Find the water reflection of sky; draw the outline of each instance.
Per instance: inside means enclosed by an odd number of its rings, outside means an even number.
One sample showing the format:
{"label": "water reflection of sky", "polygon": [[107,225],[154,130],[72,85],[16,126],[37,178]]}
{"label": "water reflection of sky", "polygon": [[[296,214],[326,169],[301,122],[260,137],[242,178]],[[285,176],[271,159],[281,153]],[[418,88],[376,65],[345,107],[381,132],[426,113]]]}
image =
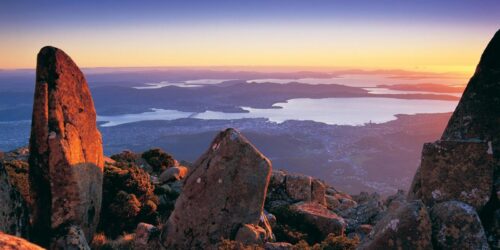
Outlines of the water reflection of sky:
{"label": "water reflection of sky", "polygon": [[208,111],[200,113],[188,112],[184,112],[175,110],[153,109],[147,112],[136,114],[131,114],[112,116],[99,116],[98,121],[105,122],[100,126],[109,127],[129,123],[142,121],[161,120],[173,120],[185,118],[192,118],[208,120],[229,120],[249,118],[263,118],[267,119],[271,122],[281,123],[288,120],[298,120],[302,121],[309,120],[334,125],[362,125],[370,122],[377,123],[381,123],[396,119],[395,114],[439,113],[452,112],[459,101],[425,100],[413,100],[389,98],[367,97],[361,98],[333,98],[315,99],[303,98],[290,100],[284,103],[277,103],[273,106],[281,108],[258,109],[243,107],[249,113],[229,113],[214,111]]}
{"label": "water reflection of sky", "polygon": [[459,97],[463,96],[462,95],[462,93],[450,93],[438,92],[422,91],[418,91],[398,90],[393,90],[386,88],[371,87],[367,88],[362,88],[366,90],[371,94],[433,94],[438,95],[436,94],[443,95],[449,95]]}
{"label": "water reflection of sky", "polygon": [[219,84],[225,81],[233,80],[235,79],[198,79],[196,80],[191,80],[174,82],[170,81],[165,81],[149,83],[144,83],[141,85],[133,87],[133,88],[138,89],[157,89],[170,86],[185,87],[201,87],[205,85],[208,85]]}
{"label": "water reflection of sky", "polygon": [[424,79],[416,78],[404,79],[406,78],[397,78],[389,74],[347,74],[330,78],[310,78],[288,79],[257,79],[246,81],[249,82],[261,83],[266,82],[271,82],[284,84],[292,82],[297,82],[311,84],[337,84],[355,87],[375,87],[378,85],[412,84],[429,83],[435,83],[449,85],[465,85],[464,79],[450,78],[428,77]]}

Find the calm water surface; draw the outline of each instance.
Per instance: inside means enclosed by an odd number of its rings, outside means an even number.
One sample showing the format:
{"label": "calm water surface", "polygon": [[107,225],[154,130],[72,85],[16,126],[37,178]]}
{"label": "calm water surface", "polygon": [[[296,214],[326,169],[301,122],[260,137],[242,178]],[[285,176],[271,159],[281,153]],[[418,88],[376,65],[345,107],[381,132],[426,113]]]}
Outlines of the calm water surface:
{"label": "calm water surface", "polygon": [[412,100],[389,98],[364,97],[362,98],[335,98],[313,99],[306,98],[292,99],[287,102],[274,104],[273,108],[263,109],[258,109],[246,107],[242,107],[248,113],[229,113],[214,111],[206,111],[201,113],[189,112],[184,112],[175,110],[155,109],[143,113],[112,116],[99,116],[98,121],[106,122],[100,126],[114,126],[127,123],[151,120],[174,120],[184,118],[192,118],[208,120],[229,120],[249,118],[267,118],[270,122],[281,123],[288,120],[298,120],[302,121],[309,120],[334,125],[362,125],[370,122],[377,123],[381,123],[396,119],[395,115],[400,114],[437,113],[452,112],[459,101],[425,100]]}

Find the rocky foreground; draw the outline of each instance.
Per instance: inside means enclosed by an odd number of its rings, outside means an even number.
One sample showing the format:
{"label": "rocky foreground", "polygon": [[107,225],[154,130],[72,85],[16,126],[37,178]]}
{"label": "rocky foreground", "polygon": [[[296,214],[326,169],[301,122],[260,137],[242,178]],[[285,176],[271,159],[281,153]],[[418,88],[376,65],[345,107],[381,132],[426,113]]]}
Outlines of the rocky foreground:
{"label": "rocky foreground", "polygon": [[141,153],[126,151],[108,158],[103,155],[101,138],[96,125],[96,116],[91,95],[84,76],[70,57],[57,48],[45,47],[39,52],[31,137],[29,148],[23,148],[0,155],[0,239],[0,249],[171,249],[500,249],[500,227],[500,32],[497,32],[485,50],[476,71],[469,84],[441,139],[424,145],[421,163],[408,194],[402,191],[383,200],[376,194],[348,195],[312,177],[273,169],[271,162],[240,133],[232,128],[219,133],[202,156],[194,163],[180,162],[159,148]]}

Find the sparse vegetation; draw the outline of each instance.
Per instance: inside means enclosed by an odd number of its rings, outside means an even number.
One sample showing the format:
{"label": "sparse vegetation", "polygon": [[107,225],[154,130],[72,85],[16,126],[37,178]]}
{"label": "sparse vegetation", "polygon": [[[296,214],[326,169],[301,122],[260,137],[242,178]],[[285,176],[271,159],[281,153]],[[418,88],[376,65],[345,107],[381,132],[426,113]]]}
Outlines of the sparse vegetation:
{"label": "sparse vegetation", "polygon": [[113,240],[112,239],[108,239],[104,233],[99,233],[94,236],[90,246],[91,246],[92,249],[97,250],[130,250],[134,249],[133,243],[134,235],[135,234],[127,234],[119,237]]}
{"label": "sparse vegetation", "polygon": [[29,165],[26,161],[14,159],[9,161],[3,161],[3,164],[7,172],[10,181],[17,189],[28,204],[31,202],[31,198],[29,194],[29,178],[28,174],[29,170]]}
{"label": "sparse vegetation", "polygon": [[149,178],[149,174],[132,163],[117,162],[113,165],[106,164],[104,171],[103,198],[103,205],[101,213],[101,222],[100,229],[104,231],[108,237],[115,238],[124,233],[133,231],[139,222],[144,222],[156,225],[158,224],[158,217],[157,208],[159,203],[158,198],[153,194],[154,187]]}
{"label": "sparse vegetation", "polygon": [[163,172],[166,169],[175,165],[175,161],[173,157],[169,154],[158,148],[154,148],[147,151],[146,151],[142,154],[142,158],[146,160],[147,163],[152,166],[154,172],[159,173]]}
{"label": "sparse vegetation", "polygon": [[276,209],[275,213],[274,213],[277,218],[278,225],[273,229],[277,239],[277,241],[282,241],[289,242],[293,244],[297,244],[301,241],[305,241],[309,244],[314,244],[319,242],[324,239],[320,237],[321,233],[307,223],[303,223],[305,220],[302,215],[294,212],[290,210],[288,206],[283,206],[283,207]]}
{"label": "sparse vegetation", "polygon": [[315,244],[311,246],[305,241],[301,241],[294,245],[292,249],[297,250],[355,250],[358,245],[360,241],[358,237],[350,238],[344,235],[338,236],[333,235],[335,234],[329,234],[322,242]]}
{"label": "sparse vegetation", "polygon": [[127,150],[125,150],[118,154],[112,155],[110,158],[118,162],[133,163],[137,162],[136,161],[139,157],[139,155],[131,151]]}
{"label": "sparse vegetation", "polygon": [[350,238],[344,235],[336,236],[332,234],[329,234],[321,243],[317,244],[314,245],[312,249],[315,250],[355,250],[360,241],[358,237]]}
{"label": "sparse vegetation", "polygon": [[217,245],[217,249],[220,250],[263,250],[265,249],[261,246],[255,245],[245,245],[240,242],[224,239],[219,243]]}

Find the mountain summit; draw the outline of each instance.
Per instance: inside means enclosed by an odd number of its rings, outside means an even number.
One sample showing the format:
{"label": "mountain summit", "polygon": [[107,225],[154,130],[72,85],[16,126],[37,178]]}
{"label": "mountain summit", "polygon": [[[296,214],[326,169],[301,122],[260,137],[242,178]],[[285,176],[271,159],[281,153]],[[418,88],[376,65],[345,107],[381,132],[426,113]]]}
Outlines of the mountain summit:
{"label": "mountain summit", "polygon": [[[24,237],[50,249],[122,249],[343,249],[500,249],[500,32],[496,33],[486,48],[476,70],[467,87],[440,140],[424,145],[420,164],[408,194],[402,190],[383,201],[377,193],[369,194],[365,192],[351,196],[311,176],[272,170],[271,161],[237,130],[230,128],[220,132],[194,164],[177,160],[160,149],[152,149],[140,154],[128,151],[107,158],[103,156],[101,136],[96,125],[96,112],[85,77],[70,57],[55,47],[45,47],[39,52],[38,59],[31,135],[29,149],[21,149],[0,155],[0,216],[2,231]],[[40,249],[23,239],[0,233],[0,245],[12,249]]]}

